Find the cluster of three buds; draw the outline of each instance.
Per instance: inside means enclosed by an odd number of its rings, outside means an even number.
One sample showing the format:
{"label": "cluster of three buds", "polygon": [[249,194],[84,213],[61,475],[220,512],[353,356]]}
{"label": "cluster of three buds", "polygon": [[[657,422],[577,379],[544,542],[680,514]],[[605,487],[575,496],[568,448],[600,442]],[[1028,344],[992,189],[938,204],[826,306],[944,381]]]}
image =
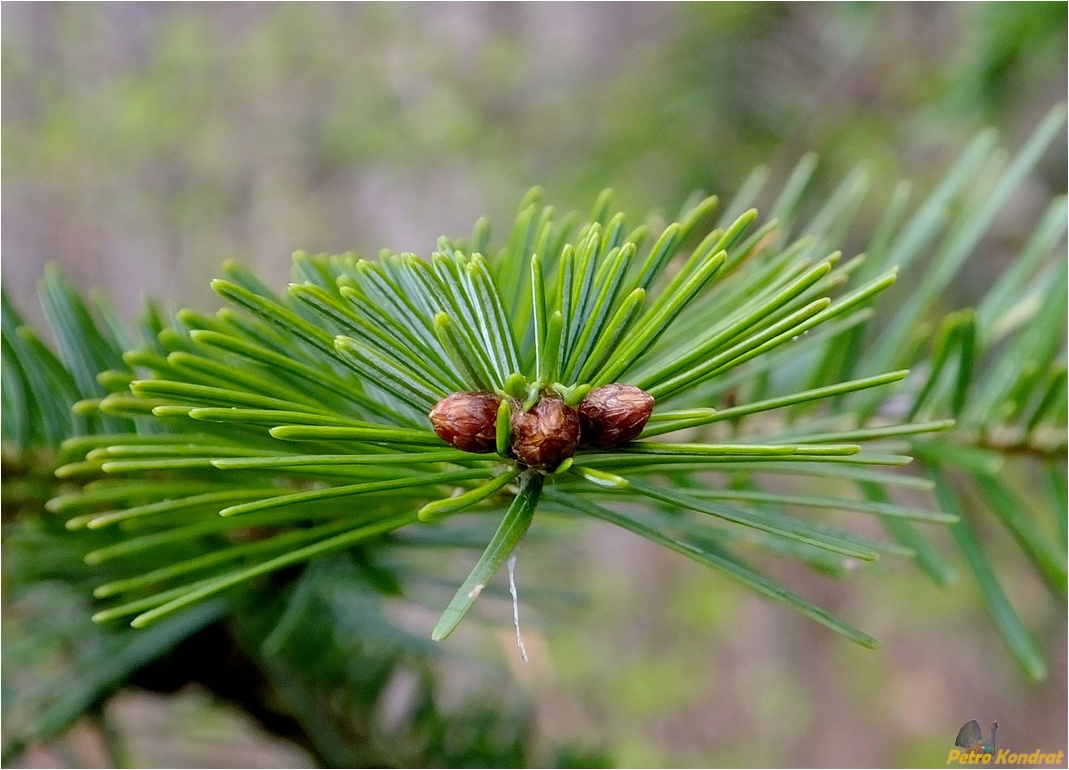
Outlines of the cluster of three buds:
{"label": "cluster of three buds", "polygon": [[637,387],[615,383],[593,389],[574,407],[568,405],[554,392],[547,390],[529,410],[524,411],[519,401],[487,392],[457,392],[440,401],[430,412],[430,420],[437,435],[453,447],[469,452],[484,453],[499,451],[498,415],[503,403],[508,405],[511,424],[505,454],[525,466],[543,471],[552,471],[580,448],[614,448],[627,443],[638,437],[653,411],[654,399]]}

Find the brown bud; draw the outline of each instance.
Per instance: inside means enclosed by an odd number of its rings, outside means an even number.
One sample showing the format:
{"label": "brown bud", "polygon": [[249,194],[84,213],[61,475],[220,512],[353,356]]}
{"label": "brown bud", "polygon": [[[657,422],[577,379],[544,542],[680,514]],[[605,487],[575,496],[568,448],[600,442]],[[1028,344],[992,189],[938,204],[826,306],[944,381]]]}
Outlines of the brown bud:
{"label": "brown bud", "polygon": [[574,408],[565,405],[561,399],[553,396],[544,396],[529,411],[515,410],[512,415],[511,449],[517,460],[530,467],[550,471],[556,469],[562,461],[574,454],[578,447],[580,431],[579,419]]}
{"label": "brown bud", "polygon": [[481,392],[460,392],[449,395],[434,406],[429,415],[432,426],[436,434],[453,447],[469,452],[480,453],[488,453],[496,450],[496,427],[498,410],[501,399],[496,394]]}
{"label": "brown bud", "polygon": [[637,387],[614,383],[594,389],[577,405],[583,445],[598,448],[611,448],[620,446],[637,438],[651,415],[654,403],[653,397]]}

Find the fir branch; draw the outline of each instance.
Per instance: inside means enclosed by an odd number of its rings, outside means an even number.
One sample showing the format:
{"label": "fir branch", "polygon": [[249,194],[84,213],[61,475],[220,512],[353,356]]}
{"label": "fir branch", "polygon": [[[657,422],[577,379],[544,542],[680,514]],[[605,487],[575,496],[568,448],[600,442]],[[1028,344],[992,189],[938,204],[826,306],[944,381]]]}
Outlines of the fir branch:
{"label": "fir branch", "polygon": [[[89,550],[89,562],[111,569],[97,595],[121,597],[100,619],[129,617],[140,627],[274,571],[354,547],[379,547],[385,535],[448,526],[468,512],[499,510],[504,496],[514,495],[498,530],[433,631],[438,640],[450,634],[526,532],[542,498],[550,509],[607,520],[715,568],[867,646],[872,639],[759,574],[727,547],[752,540],[764,551],[837,574],[840,556],[872,562],[882,554],[915,555],[924,570],[946,582],[951,571],[909,521],[960,527],[960,510],[937,475],[940,511],[896,503],[889,488],[931,489],[931,482],[890,471],[916,456],[984,476],[979,485],[1052,586],[1064,592],[1065,567],[1038,530],[1012,518],[1009,491],[992,479],[1011,447],[967,438],[1005,421],[1024,430],[1021,445],[1031,447],[1066,411],[1064,355],[1055,329],[1064,317],[1064,269],[1042,274],[1043,256],[1064,232],[1064,217],[1049,212],[1016,268],[973,313],[961,311],[938,323],[930,351],[917,327],[1049,140],[1052,118],[991,188],[969,186],[988,171],[993,139],[980,136],[927,200],[910,213],[907,187],[895,190],[865,258],[831,251],[844,239],[869,184],[866,169],[852,171],[808,221],[799,217],[817,159],[803,158],[765,221],[751,206],[755,186],[746,184],[712,227],[717,197],[695,198],[674,224],[634,226],[602,195],[587,223],[543,205],[538,190],[525,197],[504,247],[494,248],[483,220],[467,244],[442,238],[430,260],[385,252],[375,264],[350,255],[294,256],[294,284],[277,294],[250,273],[232,264],[212,287],[233,306],[212,317],[189,311],[145,321],[152,334],[125,353],[56,276],[47,278],[45,296],[61,355],[52,358],[4,301],[4,405],[28,417],[4,428],[23,445],[70,436],[82,421],[115,433],[67,442],[57,476],[83,480],[82,492],[57,496],[50,505],[72,527],[113,534],[115,540]],[[648,423],[617,443],[578,447],[582,434],[558,457],[538,463],[520,452],[522,431],[547,403],[580,411],[600,386],[633,384],[654,399]],[[497,398],[477,452],[447,447],[428,421],[430,409],[458,392]],[[871,322],[901,269],[916,265],[922,250],[943,239],[929,278],[879,329]],[[859,537],[797,515],[797,508],[864,512],[884,519],[897,545]],[[863,499],[770,490],[761,483],[766,475],[789,481],[812,476],[859,485]],[[70,372],[50,386],[76,413],[49,409],[33,392],[56,369]],[[704,473],[728,474],[737,481],[729,490],[709,486]],[[650,441],[681,430],[684,441]],[[626,499],[627,515],[605,506]],[[1026,307],[1010,300],[1028,290]],[[958,218],[941,218],[954,202]],[[1065,450],[1056,440],[1046,458]]]}

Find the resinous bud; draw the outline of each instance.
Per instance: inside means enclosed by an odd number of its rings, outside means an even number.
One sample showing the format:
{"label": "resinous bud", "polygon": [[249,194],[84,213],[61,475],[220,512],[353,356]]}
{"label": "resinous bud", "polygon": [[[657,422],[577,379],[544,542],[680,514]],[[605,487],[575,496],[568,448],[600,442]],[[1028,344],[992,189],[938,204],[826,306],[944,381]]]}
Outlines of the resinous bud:
{"label": "resinous bud", "polygon": [[496,451],[497,416],[501,398],[495,394],[484,392],[459,392],[450,395],[438,402],[430,412],[429,417],[435,433],[454,448],[475,453],[488,453]]}
{"label": "resinous bud", "polygon": [[653,397],[635,386],[613,383],[592,390],[576,407],[580,423],[583,446],[598,448],[611,448],[620,446],[637,438],[646,424],[652,412],[654,404]]}
{"label": "resinous bud", "polygon": [[580,423],[575,409],[566,405],[559,397],[544,394],[537,403],[527,412],[517,409],[512,413],[511,451],[519,462],[532,468],[545,471],[555,470],[564,460],[574,455],[579,446]]}

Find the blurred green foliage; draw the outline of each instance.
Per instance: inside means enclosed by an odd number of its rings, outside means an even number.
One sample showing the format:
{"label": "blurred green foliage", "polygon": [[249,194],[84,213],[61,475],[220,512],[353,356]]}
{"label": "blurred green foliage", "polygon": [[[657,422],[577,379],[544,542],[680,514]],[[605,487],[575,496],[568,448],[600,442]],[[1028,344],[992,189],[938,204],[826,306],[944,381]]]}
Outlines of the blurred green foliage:
{"label": "blurred green foliage", "polygon": [[[806,150],[822,153],[818,182],[829,186],[860,158],[868,159],[879,183],[906,176],[924,183],[980,128],[989,124],[1019,138],[1065,90],[1066,8],[1062,3],[894,4],[817,5],[718,3],[621,7],[457,6],[248,4],[226,8],[58,4],[4,9],[3,42],[5,110],[2,155],[10,216],[21,219],[14,240],[35,276],[46,259],[110,266],[116,252],[146,261],[182,281],[177,292],[153,272],[143,282],[181,300],[207,297],[202,276],[223,257],[236,255],[266,265],[281,279],[285,255],[298,246],[314,251],[375,253],[382,245],[425,251],[442,232],[456,232],[481,215],[504,221],[525,189],[539,183],[565,206],[584,206],[606,185],[616,188],[622,209],[640,211],[667,201],[678,204],[695,189],[733,190],[752,167],[771,161],[771,173],[782,176]],[[1054,186],[1064,181],[1063,154],[1044,172]]]}

